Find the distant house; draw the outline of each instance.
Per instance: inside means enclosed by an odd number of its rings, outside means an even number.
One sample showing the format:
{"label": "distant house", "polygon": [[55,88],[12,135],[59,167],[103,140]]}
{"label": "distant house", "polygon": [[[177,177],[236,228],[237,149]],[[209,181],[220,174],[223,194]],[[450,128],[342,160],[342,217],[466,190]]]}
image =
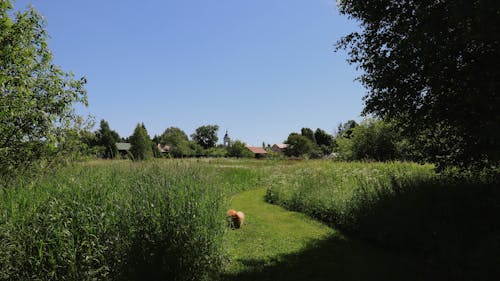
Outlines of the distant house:
{"label": "distant house", "polygon": [[252,152],[254,154],[255,158],[263,158],[267,156],[267,152],[264,148],[260,147],[255,147],[247,146],[246,148]]}
{"label": "distant house", "polygon": [[288,146],[288,144],[274,144],[271,148],[273,152],[279,153],[283,152]]}
{"label": "distant house", "polygon": [[169,152],[171,148],[169,145],[165,145],[157,144],[158,150],[163,154],[169,153]]}
{"label": "distant house", "polygon": [[119,153],[121,157],[122,158],[126,158],[128,154],[129,150],[130,152],[131,144],[129,143],[116,143],[116,146]]}

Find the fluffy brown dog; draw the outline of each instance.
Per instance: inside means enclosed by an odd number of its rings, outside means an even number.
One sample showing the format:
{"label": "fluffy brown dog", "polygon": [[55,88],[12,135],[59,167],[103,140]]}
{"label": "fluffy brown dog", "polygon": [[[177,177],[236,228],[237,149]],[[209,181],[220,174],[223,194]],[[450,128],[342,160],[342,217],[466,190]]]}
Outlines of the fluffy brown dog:
{"label": "fluffy brown dog", "polygon": [[235,209],[229,209],[227,212],[228,224],[233,228],[239,228],[243,225],[245,218],[245,216],[243,212],[234,210]]}

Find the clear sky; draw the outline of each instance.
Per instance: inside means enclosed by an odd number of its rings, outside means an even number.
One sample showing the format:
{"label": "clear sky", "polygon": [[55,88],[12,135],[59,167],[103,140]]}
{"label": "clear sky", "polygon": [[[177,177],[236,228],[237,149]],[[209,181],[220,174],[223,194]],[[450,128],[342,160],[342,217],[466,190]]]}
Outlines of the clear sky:
{"label": "clear sky", "polygon": [[115,1],[91,0],[79,1],[57,0],[16,0],[14,8],[24,10],[30,2],[46,19],[50,37],[49,46],[53,52],[55,62],[66,71],[72,70],[77,77],[86,76],[89,105],[84,111],[94,115],[97,124],[103,118],[122,136],[130,136],[137,123],[143,122],[151,136],[162,133],[167,127],[174,126],[181,128],[190,136],[199,125],[219,124],[219,142],[227,129],[231,138],[241,140],[250,145],[260,146],[263,142],[272,144],[284,141],[290,132],[299,132],[302,127],[321,128],[332,134],[339,123],[352,119],[359,120],[363,105],[362,98],[366,91],[355,79],[359,73],[347,63],[345,52],[334,52],[334,45],[339,38],[357,29],[357,24],[338,13],[334,0],[173,0]]}

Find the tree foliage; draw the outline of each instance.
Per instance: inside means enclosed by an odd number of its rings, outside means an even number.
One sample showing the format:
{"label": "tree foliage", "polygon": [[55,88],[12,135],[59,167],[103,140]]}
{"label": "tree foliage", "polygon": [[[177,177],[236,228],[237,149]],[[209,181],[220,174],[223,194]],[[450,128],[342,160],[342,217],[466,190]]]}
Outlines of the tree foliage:
{"label": "tree foliage", "polygon": [[337,149],[343,159],[348,160],[367,160],[384,161],[400,159],[401,157],[398,148],[399,137],[395,129],[389,124],[383,121],[371,119],[365,120],[359,125],[352,129],[352,133],[349,137],[339,136],[337,139]]}
{"label": "tree foliage", "polygon": [[130,138],[131,147],[130,151],[136,161],[141,160],[145,160],[149,159],[153,156],[153,152],[150,138],[145,127],[143,123],[141,124],[137,124],[133,134]]}
{"label": "tree foliage", "polygon": [[331,135],[327,133],[323,130],[319,128],[317,128],[314,134],[315,138],[317,144],[321,146],[321,145],[330,146],[332,145],[333,139],[332,135]]}
{"label": "tree foliage", "polygon": [[357,122],[353,120],[348,120],[347,122],[339,124],[338,127],[337,132],[337,136],[343,137],[346,138],[350,138],[353,129],[357,126],[358,126]]}
{"label": "tree foliage", "polygon": [[219,126],[217,125],[206,125],[200,127],[196,129],[195,133],[191,135],[191,136],[194,141],[205,149],[211,148],[215,146],[218,140],[217,133]]}
{"label": "tree foliage", "polygon": [[97,145],[102,147],[103,153],[103,158],[107,158],[111,159],[116,157],[118,155],[118,151],[116,143],[120,141],[120,135],[115,131],[110,129],[109,123],[103,119],[100,122],[100,127],[96,133]]}
{"label": "tree foliage", "polygon": [[190,146],[189,138],[185,132],[179,128],[175,127],[168,127],[165,131],[160,138],[160,143],[164,145],[170,145],[170,153],[172,156],[177,158],[184,157],[194,156],[195,152]]}
{"label": "tree foliage", "polygon": [[75,103],[87,104],[84,78],[75,81],[73,74],[65,72],[52,62],[52,54],[48,47],[44,19],[33,7],[24,12],[17,12],[12,18],[8,12],[13,8],[9,0],[0,1],[0,176],[4,177],[32,164],[38,160],[50,160],[56,152],[63,148],[67,138],[74,134],[74,128],[80,124],[81,118],[76,115],[73,109]]}
{"label": "tree foliage", "polygon": [[315,135],[313,130],[309,128],[305,127],[303,128],[301,128],[301,135],[307,137],[312,143],[316,143]]}
{"label": "tree foliage", "polygon": [[353,32],[340,41],[338,47],[349,49],[350,62],[357,64],[365,73],[359,78],[369,91],[365,98],[364,114],[373,114],[398,124],[406,137],[414,140],[422,150],[426,160],[434,162],[443,167],[452,165],[462,167],[491,167],[500,163],[500,113],[500,96],[498,92],[500,81],[500,24],[499,20],[500,2],[491,0],[395,1],[380,0],[372,1],[343,0],[339,2],[340,11],[359,22],[362,28],[361,32]]}
{"label": "tree foliage", "polygon": [[291,133],[285,142],[288,146],[284,151],[285,155],[295,157],[300,157],[309,156],[310,153],[314,151],[314,143],[308,138],[306,136],[300,135],[296,133]]}
{"label": "tree foliage", "polygon": [[227,156],[231,157],[244,158],[249,158],[253,157],[253,153],[249,150],[246,148],[246,144],[245,143],[238,140],[236,140],[228,147],[227,148]]}

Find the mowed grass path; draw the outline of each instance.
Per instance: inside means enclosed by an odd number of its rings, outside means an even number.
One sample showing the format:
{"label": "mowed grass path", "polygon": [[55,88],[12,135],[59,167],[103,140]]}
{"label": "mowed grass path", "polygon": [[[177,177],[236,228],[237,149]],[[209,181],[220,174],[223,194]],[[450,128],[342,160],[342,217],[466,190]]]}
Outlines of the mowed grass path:
{"label": "mowed grass path", "polygon": [[269,204],[264,201],[265,189],[258,189],[240,193],[231,198],[231,207],[244,212],[246,216],[245,224],[242,229],[231,230],[224,236],[230,261],[225,268],[224,280],[428,280],[432,278],[422,270],[423,266],[401,255],[373,247],[367,244],[347,238],[339,232],[320,223],[301,213],[287,211],[281,207]]}

